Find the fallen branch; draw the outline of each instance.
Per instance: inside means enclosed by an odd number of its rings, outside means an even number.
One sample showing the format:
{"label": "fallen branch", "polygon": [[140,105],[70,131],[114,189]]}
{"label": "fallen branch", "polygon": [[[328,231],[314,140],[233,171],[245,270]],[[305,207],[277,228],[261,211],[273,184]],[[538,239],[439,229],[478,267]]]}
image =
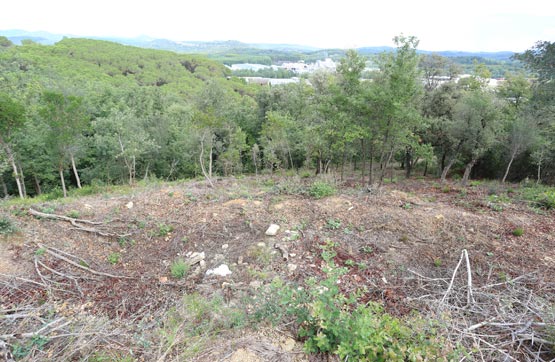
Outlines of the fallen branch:
{"label": "fallen branch", "polygon": [[97,271],[83,265],[77,263],[71,260],[64,256],[52,251],[49,247],[39,243],[37,243],[40,248],[44,248],[47,253],[76,267],[96,275],[110,277],[110,278],[127,279],[135,279],[134,277],[115,275],[107,273]]}
{"label": "fallen branch", "polygon": [[79,224],[98,225],[103,225],[103,222],[96,222],[88,220],[80,219],[73,218],[61,215],[44,213],[30,208],[29,210],[30,214],[39,217],[49,219],[67,221],[71,223],[74,227],[74,229],[87,232],[95,233],[102,236],[107,237],[120,237],[126,235],[117,235],[119,234],[105,232],[91,227],[87,227]]}

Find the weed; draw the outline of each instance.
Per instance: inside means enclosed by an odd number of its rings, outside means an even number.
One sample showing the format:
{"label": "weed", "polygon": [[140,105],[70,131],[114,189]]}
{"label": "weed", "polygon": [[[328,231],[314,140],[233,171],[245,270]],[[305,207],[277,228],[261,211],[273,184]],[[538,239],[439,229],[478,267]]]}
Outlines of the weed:
{"label": "weed", "polygon": [[121,256],[119,253],[111,253],[107,258],[108,262],[113,265],[117,264],[120,260]]}
{"label": "weed", "polygon": [[330,230],[336,230],[340,228],[341,226],[341,221],[337,219],[328,219],[326,222],[326,228]]}
{"label": "weed", "polygon": [[69,211],[66,215],[68,217],[76,219],[80,217],[80,215],[79,211],[75,210],[73,210]]}
{"label": "weed", "polygon": [[181,279],[182,278],[186,275],[189,270],[190,266],[182,259],[177,259],[171,264],[170,269],[171,276],[177,279]]}
{"label": "weed", "polygon": [[434,261],[434,266],[437,267],[441,267],[442,263],[442,262],[441,258],[435,258]]}
{"label": "weed", "polygon": [[17,227],[14,224],[9,218],[5,217],[0,217],[0,235],[4,235],[11,234],[17,231]]}
{"label": "weed", "polygon": [[35,253],[36,256],[41,256],[45,254],[46,250],[46,248],[40,248],[36,250]]}
{"label": "weed", "polygon": [[173,231],[173,227],[164,223],[162,223],[158,225],[158,229],[157,230],[156,235],[162,237],[166,236]]}
{"label": "weed", "polygon": [[447,193],[451,192],[451,189],[449,185],[445,185],[441,190],[443,193]]}
{"label": "weed", "polygon": [[271,261],[273,257],[271,250],[264,246],[254,246],[250,248],[249,248],[247,252],[247,256],[252,259],[256,261],[258,263],[265,266],[270,264]]}
{"label": "weed", "polygon": [[355,264],[354,260],[350,259],[346,260],[345,260],[344,264],[346,265],[344,266],[353,267]]}
{"label": "weed", "polygon": [[375,250],[370,246],[363,246],[361,249],[362,252],[369,254],[370,254]]}
{"label": "weed", "polygon": [[26,357],[34,350],[42,350],[49,341],[47,337],[40,335],[35,335],[28,341],[24,343],[15,343],[13,346],[13,355],[15,359],[22,359]]}
{"label": "weed", "polygon": [[523,235],[524,233],[524,231],[522,227],[517,227],[519,228],[514,229],[512,232],[513,235],[517,237],[519,237]]}
{"label": "weed", "polygon": [[334,195],[336,192],[336,190],[334,186],[328,183],[320,181],[317,181],[312,184],[308,191],[309,195],[315,198],[319,199],[325,197]]}
{"label": "weed", "polygon": [[412,208],[412,204],[407,202],[408,203],[405,203],[402,207],[406,210],[410,210]]}

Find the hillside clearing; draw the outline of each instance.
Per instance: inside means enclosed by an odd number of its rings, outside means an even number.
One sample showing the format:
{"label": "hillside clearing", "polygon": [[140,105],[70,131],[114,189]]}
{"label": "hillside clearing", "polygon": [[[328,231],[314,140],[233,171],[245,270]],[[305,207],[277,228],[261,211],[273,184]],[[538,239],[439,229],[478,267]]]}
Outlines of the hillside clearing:
{"label": "hillside clearing", "polygon": [[[363,290],[356,303],[380,302],[389,314],[406,319],[414,309],[424,316],[439,318],[450,342],[461,342],[475,358],[489,360],[504,356],[510,360],[529,360],[535,352],[540,361],[552,359],[555,291],[555,222],[552,212],[537,210],[509,195],[502,186],[477,185],[464,189],[437,185],[425,179],[387,185],[374,195],[359,187],[341,186],[334,195],[318,199],[308,195],[313,179],[244,177],[219,180],[214,189],[201,182],[182,182],[133,188],[123,192],[34,204],[30,210],[55,216],[59,219],[32,216],[28,207],[8,202],[0,211],[16,225],[19,232],[0,236],[0,337],[21,360],[146,361],[162,360],[235,361],[326,360],[327,356],[302,354],[302,338],[297,338],[295,322],[281,321],[250,323],[250,316],[260,309],[265,291],[279,279],[287,284],[304,286],[308,278],[326,279],[323,252],[333,243],[333,263],[347,270],[338,280],[341,291],[347,295]],[[205,274],[224,263],[232,273],[224,277]],[[276,236],[264,235],[270,223],[280,225]],[[454,273],[466,250],[469,259]],[[471,270],[472,281],[468,281],[467,269]]]}

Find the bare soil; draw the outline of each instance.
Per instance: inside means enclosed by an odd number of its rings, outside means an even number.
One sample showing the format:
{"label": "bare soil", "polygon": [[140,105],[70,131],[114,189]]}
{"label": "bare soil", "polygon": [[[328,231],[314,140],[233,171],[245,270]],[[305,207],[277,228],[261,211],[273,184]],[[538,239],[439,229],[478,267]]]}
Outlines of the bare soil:
{"label": "bare soil", "polygon": [[[535,277],[529,288],[540,293],[552,293],[555,289],[555,219],[552,212],[539,212],[523,202],[500,203],[494,207],[487,201],[489,190],[484,186],[469,187],[464,190],[453,184],[446,188],[428,180],[410,180],[385,186],[377,195],[357,186],[343,186],[335,196],[317,199],[293,191],[311,184],[311,180],[258,179],[253,178],[219,180],[212,189],[202,182],[173,183],[132,189],[126,193],[89,196],[71,200],[32,205],[32,209],[104,223],[93,227],[98,231],[119,235],[107,237],[95,232],[80,230],[69,222],[34,217],[22,206],[4,206],[0,211],[16,222],[20,232],[0,239],[0,313],[50,301],[79,307],[80,313],[137,323],[137,317],[162,310],[185,294],[197,293],[208,298],[220,294],[229,305],[241,306],[245,296],[256,295],[256,289],[268,284],[277,276],[289,281],[302,283],[308,277],[322,275],[321,245],[328,239],[340,244],[336,263],[350,268],[340,282],[346,292],[366,286],[367,292],[363,299],[383,302],[388,312],[400,316],[422,307],[414,300],[421,294],[415,275],[449,279],[463,249],[467,249],[471,261],[475,285],[485,285],[532,273]],[[304,356],[300,340],[291,344],[292,332],[285,327],[280,333],[270,330],[252,331],[240,336],[230,332],[196,355],[198,360],[252,361],[275,360],[322,360],[323,356]],[[171,277],[171,263],[180,258],[185,260],[193,252],[205,252],[205,267],[194,265],[183,280]],[[103,277],[77,267],[41,249],[40,245],[92,270],[122,277]],[[227,277],[207,276],[205,270],[227,264],[233,273]],[[266,236],[265,231],[272,222],[280,226],[277,236]],[[289,258],[285,261],[276,243],[287,248]],[[516,228],[523,228],[523,236],[512,235]],[[53,285],[47,292],[41,284]]]}

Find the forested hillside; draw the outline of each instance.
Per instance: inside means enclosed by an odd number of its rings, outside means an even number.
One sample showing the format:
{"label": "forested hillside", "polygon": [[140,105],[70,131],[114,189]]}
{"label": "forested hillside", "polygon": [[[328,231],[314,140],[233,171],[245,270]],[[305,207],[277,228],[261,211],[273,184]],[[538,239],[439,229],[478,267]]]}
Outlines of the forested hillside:
{"label": "forested hillside", "polygon": [[538,78],[530,80],[522,74],[509,74],[505,82],[493,90],[486,84],[491,72],[486,64],[474,63],[474,76],[455,82],[453,62],[438,55],[420,55],[417,51],[418,40],[413,37],[395,37],[396,51],[379,55],[375,60],[379,69],[369,82],[360,80],[366,60],[355,51],[348,51],[335,73],[315,73],[305,82],[272,88],[246,85],[242,80],[231,77],[223,65],[202,57],[126,46],[104,41],[77,39],[65,39],[49,47],[29,42],[16,47],[4,38],[0,52],[0,121],[2,152],[0,162],[2,194],[34,195],[57,190],[61,193],[84,184],[133,183],[142,178],[176,179],[203,175],[210,184],[215,176],[303,168],[316,173],[336,172],[341,178],[355,170],[364,184],[381,183],[392,174],[393,167],[401,167],[409,178],[417,167],[422,174],[440,176],[442,181],[451,174],[461,176],[464,185],[471,176],[519,180],[527,178],[553,182],[553,164],[555,148],[553,129],[553,44],[541,43],[519,57]]}

